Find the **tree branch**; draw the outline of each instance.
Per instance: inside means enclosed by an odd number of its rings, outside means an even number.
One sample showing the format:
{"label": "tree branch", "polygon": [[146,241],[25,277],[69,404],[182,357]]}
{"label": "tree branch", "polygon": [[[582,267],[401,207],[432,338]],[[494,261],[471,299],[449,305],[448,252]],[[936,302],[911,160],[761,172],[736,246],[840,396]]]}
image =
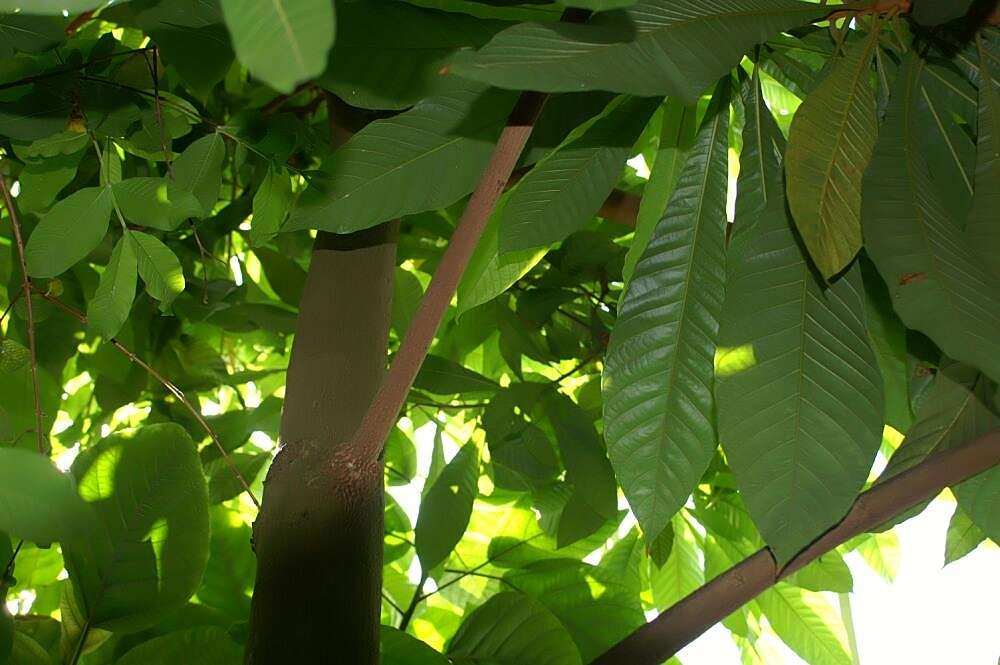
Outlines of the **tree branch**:
{"label": "tree branch", "polygon": [[843,519],[780,569],[768,548],[762,549],[706,584],[638,629],[593,661],[590,665],[658,665],[672,656],[712,626],[782,579],[855,536],[872,530],[909,508],[931,498],[946,487],[953,486],[1000,463],[1000,429],[995,429],[966,444],[937,454],[906,471],[874,486],[860,496]]}
{"label": "tree branch", "polygon": [[31,296],[32,285],[28,272],[25,256],[25,249],[16,207],[4,176],[0,173],[0,190],[12,226],[22,277],[22,293],[25,300],[26,311],[27,333],[30,355],[30,370],[32,379],[37,445],[38,451],[43,454],[48,454],[49,448],[46,433],[44,429],[41,407],[34,320]]}
{"label": "tree branch", "polygon": [[464,212],[390,368],[386,379],[368,410],[350,445],[350,454],[361,462],[376,459],[405,402],[407,395],[485,226],[519,158],[545,100],[545,95],[526,91],[520,97],[495,148],[489,163]]}
{"label": "tree branch", "polygon": [[[252,491],[246,479],[232,460],[216,434],[197,408],[192,404],[178,387],[115,338],[105,340],[133,363],[141,367],[175,397],[178,401],[195,419],[210,438],[219,451],[223,459],[255,506],[259,509],[261,504]],[[52,295],[36,290],[37,294],[86,326],[89,320],[86,315]]]}

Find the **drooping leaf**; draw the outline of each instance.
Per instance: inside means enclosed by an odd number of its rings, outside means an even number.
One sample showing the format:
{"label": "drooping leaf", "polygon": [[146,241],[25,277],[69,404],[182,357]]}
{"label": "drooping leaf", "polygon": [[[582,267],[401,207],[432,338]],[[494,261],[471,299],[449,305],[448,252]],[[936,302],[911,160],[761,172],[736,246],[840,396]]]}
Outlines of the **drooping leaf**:
{"label": "drooping leaf", "polygon": [[626,285],[630,281],[636,265],[650,239],[657,224],[664,214],[669,200],[686,161],[687,153],[695,138],[697,127],[697,110],[695,106],[684,105],[677,97],[669,97],[663,104],[662,127],[656,154],[650,172],[649,178],[644,188],[637,217],[634,237],[626,255],[623,270],[623,278]]}
{"label": "drooping leaf", "polygon": [[[966,225],[968,237],[972,245],[993,269],[994,277],[1000,276],[1000,227],[997,223],[997,217],[1000,210],[1000,135],[1000,93],[997,88],[997,81],[991,70],[982,36],[976,36],[976,43],[979,54],[980,71],[982,76],[979,85],[979,101],[977,155],[975,170],[975,191]],[[1000,62],[994,66],[1000,68]]]}
{"label": "drooping leaf", "polygon": [[208,216],[217,200],[221,183],[223,162],[226,154],[226,148],[222,137],[217,132],[197,140],[189,145],[173,163],[174,182],[177,187],[194,195],[201,207],[201,216]]}
{"label": "drooping leaf", "polygon": [[415,528],[415,546],[423,571],[429,571],[447,558],[464,533],[468,524],[477,490],[479,463],[477,451],[474,445],[469,444],[462,447],[451,461],[445,466],[421,501],[420,512]]}
{"label": "drooping leaf", "polygon": [[280,92],[290,93],[297,84],[307,81],[320,74],[326,66],[327,54],[334,42],[335,22],[333,3],[326,0],[221,0],[223,13],[237,56],[253,75]]}
{"label": "drooping leaf", "polygon": [[601,114],[571,133],[563,143],[543,158],[511,191],[500,216],[500,248],[503,253],[540,247],[559,241],[580,228],[594,216],[619,179],[633,144],[656,107],[656,100],[618,97]]}
{"label": "drooping leaf", "polygon": [[197,588],[208,557],[209,529],[206,485],[194,443],[182,427],[171,423],[152,425],[110,436],[82,452],[73,464],[73,474],[78,480],[80,496],[98,513],[102,526],[89,547],[63,547],[72,580],[90,626],[110,630],[135,630],[147,627],[184,604]]}
{"label": "drooping leaf", "polygon": [[980,528],[975,525],[968,515],[960,506],[957,506],[951,518],[947,532],[944,559],[945,565],[958,560],[975,550],[987,537]]}
{"label": "drooping leaf", "polygon": [[143,232],[135,231],[130,233],[134,241],[138,263],[138,272],[145,284],[149,294],[160,301],[161,310],[166,311],[177,296],[184,291],[185,281],[182,268],[176,255],[158,238]]}
{"label": "drooping leaf", "polygon": [[853,576],[842,556],[838,552],[834,551],[822,555],[802,569],[789,576],[786,581],[791,585],[818,592],[826,591],[840,593],[850,593],[853,589]]}
{"label": "drooping leaf", "polygon": [[242,650],[232,639],[223,628],[214,626],[204,626],[169,633],[149,640],[131,649],[116,661],[116,665],[165,665],[184,662],[193,665],[237,665],[242,662]]}
{"label": "drooping leaf", "polygon": [[184,220],[200,215],[201,207],[197,198],[190,192],[164,178],[144,177],[140,178],[129,178],[116,183],[112,188],[115,199],[122,213],[128,220],[146,227],[166,231],[175,230]]}
{"label": "drooping leaf", "polygon": [[488,161],[494,142],[514,101],[512,94],[487,89],[480,85],[457,79],[441,94],[417,103],[412,109],[388,119],[372,122],[356,134],[324,163],[322,173],[313,175],[308,188],[304,191],[283,230],[292,231],[308,228],[343,233],[367,228],[386,220],[450,205],[473,189]]}
{"label": "drooping leaf", "polygon": [[804,660],[812,665],[852,665],[852,660],[847,648],[843,626],[837,613],[820,594],[800,589],[780,581],[771,589],[760,595],[757,600],[770,625],[782,640]]}
{"label": "drooping leaf", "polygon": [[500,87],[558,92],[605,90],[642,96],[678,96],[688,103],[694,103],[707,86],[735,66],[749,48],[783,30],[812,21],[826,12],[822,7],[792,0],[733,0],[728,2],[689,0],[643,0],[624,10],[624,14],[601,14],[586,24],[522,23],[502,31],[478,52],[457,54],[452,66],[456,73]]}
{"label": "drooping leaf", "polygon": [[68,542],[86,535],[87,530],[95,526],[93,511],[77,494],[71,478],[59,472],[47,458],[36,452],[13,448],[0,448],[0,531],[43,545],[57,541]]}
{"label": "drooping leaf", "polygon": [[251,243],[256,246],[268,241],[277,234],[285,220],[292,201],[291,183],[287,174],[282,169],[278,169],[272,166],[268,170],[267,174],[253,198],[253,215],[250,234]]}
{"label": "drooping leaf", "polygon": [[712,365],[725,279],[724,237],[726,221],[728,96],[717,95],[696,140],[664,215],[638,263],[628,290],[624,296],[608,350],[603,387],[605,432],[610,458],[621,486],[645,534],[654,538],[686,500],[708,465],[716,447],[712,391]]}
{"label": "drooping leaf", "polygon": [[41,220],[28,239],[25,251],[29,274],[34,277],[54,277],[62,273],[83,258],[100,243],[107,231],[112,208],[111,191],[101,186],[80,189],[57,203]]}
{"label": "drooping leaf", "polygon": [[132,239],[130,232],[125,232],[116,244],[112,252],[110,260],[102,275],[93,299],[88,304],[88,320],[95,331],[106,339],[114,338],[128,317],[135,295],[138,272],[136,246]]}
{"label": "drooping leaf", "polygon": [[497,21],[478,19],[459,13],[440,11],[398,2],[371,1],[343,3],[337,8],[340,33],[331,51],[328,68],[317,82],[352,106],[375,109],[405,109],[422,99],[437,94],[447,83],[447,79],[439,74],[450,55],[460,48],[481,46],[507,24]]}
{"label": "drooping leaf", "polygon": [[813,272],[779,197],[769,203],[732,269],[720,328],[716,375],[720,438],[748,509],[761,532],[781,563],[787,560],[846,513],[866,479],[882,437],[882,380],[865,326],[865,306],[860,272],[856,265],[826,288]]}
{"label": "drooping leaf", "polygon": [[906,325],[927,335],[949,356],[976,366],[995,379],[1000,377],[1000,359],[991,340],[1000,339],[1000,296],[995,278],[985,266],[941,201],[920,151],[918,129],[913,120],[921,63],[911,52],[900,71],[874,153],[864,179],[862,214],[867,248],[889,289],[895,309]]}
{"label": "drooping leaf", "polygon": [[788,204],[796,225],[811,256],[824,278],[831,279],[852,261],[862,244],[860,216],[862,176],[871,157],[877,134],[874,92],[870,83],[870,65],[880,32],[876,27],[864,40],[857,40],[847,48],[845,55],[832,61],[827,76],[807,97],[792,119],[785,161]]}
{"label": "drooping leaf", "polygon": [[591,420],[582,409],[567,396],[557,393],[551,393],[543,400],[543,408],[552,425],[566,470],[565,480],[571,491],[561,514],[556,537],[558,547],[565,547],[594,533],[617,514],[617,495],[612,468],[603,445]]}
{"label": "drooping leaf", "polygon": [[541,665],[581,665],[580,654],[572,640],[557,618],[535,600],[516,592],[504,592],[494,596],[467,615],[449,645],[446,652],[455,665],[472,665],[478,663],[489,663],[493,665],[522,665],[526,663]]}

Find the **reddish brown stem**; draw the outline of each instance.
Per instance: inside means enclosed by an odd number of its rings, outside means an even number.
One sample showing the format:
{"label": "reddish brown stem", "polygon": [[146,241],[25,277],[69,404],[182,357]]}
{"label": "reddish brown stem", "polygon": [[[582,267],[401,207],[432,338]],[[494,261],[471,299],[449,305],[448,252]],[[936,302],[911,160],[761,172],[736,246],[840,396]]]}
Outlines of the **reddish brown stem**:
{"label": "reddish brown stem", "polygon": [[642,626],[596,659],[590,665],[658,665],[672,656],[708,629],[776,583],[849,539],[874,529],[911,507],[932,498],[946,487],[953,486],[1000,463],[1000,429],[996,429],[966,444],[935,455],[906,471],[874,486],[859,497],[843,519],[780,569],[769,549],[762,549],[714,579],[659,615],[656,619]]}
{"label": "reddish brown stem", "polygon": [[488,165],[462,216],[391,366],[387,377],[367,412],[350,446],[351,455],[359,461],[376,459],[388,434],[395,422],[413,382],[455,292],[464,270],[531,133],[535,121],[545,101],[545,95],[526,91],[520,97],[495,148]]}
{"label": "reddish brown stem", "polygon": [[31,292],[32,288],[26,262],[24,244],[16,207],[4,176],[0,173],[0,189],[12,228],[22,276],[22,293],[25,300],[27,331],[30,355],[30,369],[32,380],[37,443],[38,451],[43,454],[47,454],[49,448],[43,422],[40,397],[33,306],[31,298]]}

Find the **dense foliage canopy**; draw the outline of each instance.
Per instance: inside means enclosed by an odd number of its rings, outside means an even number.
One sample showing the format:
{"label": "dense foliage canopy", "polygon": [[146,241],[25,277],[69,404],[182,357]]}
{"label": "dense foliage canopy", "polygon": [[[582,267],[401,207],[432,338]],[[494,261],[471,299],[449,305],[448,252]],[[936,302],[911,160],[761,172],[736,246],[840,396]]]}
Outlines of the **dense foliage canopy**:
{"label": "dense foliage canopy", "polygon": [[[791,0],[568,0],[563,4],[458,0],[0,0],[0,546],[0,585],[14,614],[0,613],[0,664],[241,663],[255,574],[251,531],[278,440],[288,362],[316,233],[349,234],[399,220],[387,363],[398,348],[522,90],[550,94],[476,248],[384,449],[385,519],[381,641],[385,665],[579,665],[595,660],[646,621],[765,545],[782,566],[844,517],[862,490],[997,428],[1000,363],[1000,43],[995,2],[905,0],[839,5]],[[723,621],[748,663],[767,662],[760,636],[774,632],[811,665],[850,665],[849,628],[822,592],[851,592],[846,553],[859,552],[882,576],[893,577],[898,547],[890,525],[856,537],[766,590]],[[950,562],[1000,534],[1000,468],[952,487],[958,506],[942,548]]]}

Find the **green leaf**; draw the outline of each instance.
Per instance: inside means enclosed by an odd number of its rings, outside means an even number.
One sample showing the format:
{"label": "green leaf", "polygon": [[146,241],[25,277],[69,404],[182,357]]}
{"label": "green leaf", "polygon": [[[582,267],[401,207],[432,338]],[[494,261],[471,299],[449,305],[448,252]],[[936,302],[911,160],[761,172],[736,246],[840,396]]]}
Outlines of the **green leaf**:
{"label": "green leaf", "polygon": [[175,185],[182,190],[193,194],[200,204],[202,217],[206,216],[212,211],[218,198],[222,175],[222,167],[226,152],[223,138],[217,132],[197,140],[189,145],[173,163],[174,181]]}
{"label": "green leaf", "polygon": [[221,0],[222,9],[237,57],[258,78],[280,92],[290,93],[296,85],[318,76],[326,66],[327,54],[334,42],[335,22],[333,3],[328,0]]}
{"label": "green leaf", "polygon": [[639,261],[621,305],[608,350],[603,383],[605,433],[611,461],[628,502],[647,537],[655,537],[685,502],[708,465],[716,448],[712,393],[713,359],[725,281],[724,237],[726,224],[728,95],[718,94],[696,139],[667,209]]}
{"label": "green leaf", "polygon": [[271,166],[253,198],[253,214],[250,235],[251,244],[258,246],[267,242],[277,234],[283,223],[291,206],[292,198],[291,182],[286,171]]}
{"label": "green leaf", "polygon": [[561,4],[563,4],[569,7],[576,7],[589,10],[595,12],[606,11],[630,6],[635,4],[636,0],[570,0]]}
{"label": "green leaf", "polygon": [[913,20],[922,25],[929,26],[938,25],[960,17],[966,14],[972,4],[972,0],[958,0],[943,3],[932,0],[915,0],[912,15]]}
{"label": "green leaf", "polygon": [[501,254],[499,250],[499,237],[500,217],[507,200],[505,196],[499,201],[496,209],[487,224],[459,284],[457,292],[459,316],[478,306],[488,302],[503,293],[540,262],[547,252],[547,248],[526,250]]}
{"label": "green leaf", "polygon": [[802,569],[789,576],[786,581],[791,585],[818,592],[825,591],[841,593],[850,593],[853,589],[853,576],[842,556],[838,552],[834,551],[822,555]]}
{"label": "green leaf", "polygon": [[[55,665],[52,657],[36,640],[20,631],[15,631],[12,636],[10,663],[20,665]],[[2,653],[2,645],[0,645],[0,653]],[[0,626],[0,631],[4,630]],[[0,640],[4,639],[0,635]]]}
{"label": "green leaf", "polygon": [[153,625],[166,614],[183,606],[198,587],[208,556],[209,532],[206,484],[193,440],[181,426],[172,423],[151,425],[109,436],[81,453],[72,466],[82,497],[94,508],[104,526],[92,540],[102,539],[95,547],[64,547],[67,564],[90,626],[110,630],[137,630]]}
{"label": "green leaf", "polygon": [[388,483],[394,486],[408,484],[415,476],[417,469],[417,458],[415,444],[399,427],[394,427],[388,437],[385,447],[384,465],[390,472],[387,477]]}
{"label": "green leaf", "polygon": [[18,156],[28,161],[77,153],[86,148],[91,143],[88,133],[65,130],[48,137],[36,140],[25,146],[16,145],[15,150]]}
{"label": "green leaf", "polygon": [[[996,466],[952,488],[958,500],[959,505],[969,516],[974,523],[994,542],[1000,542],[1000,468]],[[1000,418],[995,417],[993,421],[994,428],[1000,423]]]}
{"label": "green leaf", "polygon": [[[209,503],[215,504],[232,499],[240,495],[244,490],[243,486],[230,464],[220,458],[206,465],[205,470],[209,480],[208,485]],[[235,452],[228,454],[232,463],[248,483],[252,484],[261,471],[271,460],[272,456],[266,452],[252,453]]]}
{"label": "green leaf", "polygon": [[166,231],[176,230],[185,219],[199,216],[201,209],[199,202],[191,192],[164,178],[152,177],[127,178],[116,183],[112,188],[118,206],[124,216],[137,224],[151,228]]}
{"label": "green leaf", "polygon": [[500,218],[500,248],[503,253],[548,245],[561,240],[584,226],[597,212],[619,179],[632,147],[657,105],[657,100],[623,97],[618,97],[600,114],[572,132],[558,147],[543,158],[511,191]]}
{"label": "green leaf", "polygon": [[429,571],[447,558],[466,530],[472,511],[473,503],[478,492],[477,483],[479,472],[479,463],[477,451],[474,445],[468,444],[461,448],[452,460],[445,466],[421,501],[419,514],[415,529],[415,546],[423,571]]}
{"label": "green leaf", "polygon": [[406,215],[448,206],[473,190],[488,162],[495,141],[514,102],[512,95],[456,78],[444,93],[417,103],[412,109],[388,119],[378,120],[369,124],[335,152],[323,165],[323,173],[313,175],[309,187],[304,191],[283,230],[292,231],[311,228],[339,233],[355,231]]}
{"label": "green leaf", "polygon": [[0,0],[0,12],[15,12],[20,11],[26,14],[54,15],[65,16],[66,12],[77,14],[110,4],[107,0]]}
{"label": "green leaf", "polygon": [[36,452],[12,448],[0,448],[0,529],[10,535],[44,545],[55,541],[68,542],[84,537],[95,524],[93,510],[77,495],[71,478],[59,472],[46,457]]}
{"label": "green leaf", "polygon": [[31,361],[31,354],[30,350],[19,342],[13,339],[5,338],[0,341],[0,373],[7,374],[17,372],[28,366]]}
{"label": "green leaf", "polygon": [[106,339],[115,337],[127,319],[135,296],[138,273],[136,246],[132,239],[130,232],[125,232],[113,249],[109,263],[102,274],[94,297],[88,304],[87,314],[90,325],[95,331]]}
{"label": "green leaf", "polygon": [[996,278],[985,266],[941,201],[921,153],[919,130],[914,121],[914,108],[922,64],[910,51],[900,71],[870,166],[865,174],[862,213],[867,249],[889,288],[896,311],[906,326],[927,334],[948,356],[978,367],[994,379],[1000,378],[1000,358],[992,341],[1000,338],[1000,298]]}
{"label": "green leaf", "polygon": [[556,617],[535,600],[515,592],[504,592],[494,596],[467,615],[449,645],[447,652],[454,665],[473,665],[479,663],[494,665],[523,665],[527,663],[542,665],[581,665],[581,657],[572,639]]}
{"label": "green leaf", "polygon": [[367,2],[344,2],[337,7],[340,32],[330,54],[328,68],[317,82],[352,106],[363,108],[401,110],[441,91],[449,79],[439,74],[450,55],[460,48],[482,46],[507,23],[478,19],[458,13],[437,11],[404,3],[371,0]]}
{"label": "green leaf", "polygon": [[494,392],[498,387],[496,383],[482,375],[467,368],[451,360],[430,353],[425,359],[413,384],[415,388],[443,395],[472,392]]}
{"label": "green leaf", "polygon": [[109,189],[101,187],[81,188],[56,204],[41,220],[28,239],[25,251],[29,274],[33,277],[54,277],[64,272],[83,258],[100,243],[107,231],[112,207],[112,197]]}
{"label": "green leaf", "polygon": [[199,602],[210,607],[219,609],[235,619],[243,620],[249,615],[256,568],[256,558],[251,548],[252,532],[239,516],[221,507],[212,508],[210,555],[198,593]]}
{"label": "green leaf", "polygon": [[706,3],[699,0],[643,0],[624,10],[624,14],[601,14],[585,24],[523,23],[504,30],[478,52],[457,54],[451,68],[457,74],[505,88],[538,90],[546,92],[574,92],[584,90],[606,90],[643,96],[677,96],[693,104],[709,85],[736,65],[749,48],[781,31],[810,22],[827,12],[826,8],[793,0],[737,0]]}
{"label": "green leaf", "polygon": [[669,97],[663,104],[662,126],[656,153],[647,183],[644,187],[637,217],[634,237],[626,255],[623,270],[623,280],[627,285],[630,281],[636,265],[647,245],[657,224],[664,215],[666,208],[686,161],[687,155],[695,139],[697,128],[697,107],[685,105],[675,97]]}
{"label": "green leaf", "polygon": [[603,445],[591,418],[570,398],[560,393],[552,392],[546,396],[542,405],[554,431],[566,471],[565,481],[571,492],[561,515],[556,536],[558,548],[564,547],[592,534],[617,515],[617,490],[613,472]]}
{"label": "green leaf", "polygon": [[182,268],[176,255],[158,238],[143,232],[134,231],[130,233],[135,243],[138,262],[138,272],[146,285],[147,291],[152,297],[160,301],[160,309],[166,311],[176,297],[184,291],[185,281]]}
{"label": "green leaf", "polygon": [[947,532],[944,559],[945,566],[962,558],[977,548],[986,538],[985,533],[977,526],[960,506],[956,506],[955,510],[951,518]]}
{"label": "green leaf", "polygon": [[523,490],[530,490],[553,481],[561,470],[556,452],[549,438],[536,424],[527,421],[522,413],[530,412],[535,402],[534,395],[525,393],[531,388],[531,384],[514,384],[493,396],[483,413],[482,426],[488,444],[494,472],[494,481],[500,487]]}
{"label": "green leaf", "polygon": [[811,256],[825,279],[830,279],[850,264],[862,244],[860,216],[862,178],[871,157],[877,134],[875,96],[870,81],[870,65],[880,32],[876,27],[868,37],[849,46],[844,56],[831,61],[828,74],[808,96],[796,112],[791,124],[785,162],[788,204],[797,227]]}
{"label": "green leaf", "polygon": [[406,633],[389,626],[382,625],[380,629],[381,665],[449,665],[449,660],[424,642]]}
{"label": "green leaf", "polygon": [[991,72],[982,36],[976,36],[981,78],[979,85],[979,100],[977,154],[975,170],[975,187],[972,205],[966,224],[967,234],[971,244],[989,264],[996,275],[1000,275],[1000,227],[997,223],[997,215],[1000,210],[1000,143],[1000,94],[997,90],[997,81]]}
{"label": "green leaf", "polygon": [[721,321],[716,366],[719,434],[738,485],[755,523],[782,564],[846,513],[864,483],[881,440],[883,400],[881,376],[865,327],[865,303],[859,267],[854,266],[827,288],[813,272],[779,197],[769,203],[732,269]]}
{"label": "green leaf", "polygon": [[229,636],[223,628],[215,626],[204,626],[173,632],[151,639],[131,649],[116,661],[115,665],[169,665],[179,663],[194,665],[239,665],[242,661],[242,650]]}
{"label": "green leaf", "polygon": [[895,532],[887,531],[882,533],[866,534],[855,541],[855,548],[865,562],[872,570],[886,581],[890,583],[894,581],[898,572],[901,558],[900,544]]}
{"label": "green leaf", "polygon": [[852,660],[846,645],[846,635],[838,613],[818,594],[796,588],[784,582],[778,582],[773,588],[760,595],[756,601],[763,611],[775,633],[806,662],[812,665],[852,665]]}
{"label": "green leaf", "polygon": [[162,22],[158,22],[158,27],[146,30],[150,37],[156,44],[160,55],[166,64],[176,69],[185,85],[201,98],[205,98],[209,96],[214,86],[225,77],[233,62],[234,55],[226,28],[218,23],[196,26],[170,27]]}
{"label": "green leaf", "polygon": [[885,407],[885,422],[900,432],[905,433],[911,425],[913,416],[909,396],[909,370],[907,363],[906,329],[895,313],[888,290],[871,261],[863,254],[859,259],[865,292],[868,331],[883,379],[883,388]]}
{"label": "green leaf", "polygon": [[[13,139],[24,141],[33,141],[46,138],[65,130],[72,109],[70,103],[60,95],[50,91],[37,89],[13,101],[0,101],[0,135]],[[2,17],[7,24],[0,23],[0,31],[5,35],[10,28],[9,21],[10,17]]]}
{"label": "green leaf", "polygon": [[21,211],[38,213],[51,205],[56,199],[60,191],[74,179],[80,159],[80,154],[49,156],[38,162],[27,162],[18,177],[21,192],[18,198],[18,205]]}

